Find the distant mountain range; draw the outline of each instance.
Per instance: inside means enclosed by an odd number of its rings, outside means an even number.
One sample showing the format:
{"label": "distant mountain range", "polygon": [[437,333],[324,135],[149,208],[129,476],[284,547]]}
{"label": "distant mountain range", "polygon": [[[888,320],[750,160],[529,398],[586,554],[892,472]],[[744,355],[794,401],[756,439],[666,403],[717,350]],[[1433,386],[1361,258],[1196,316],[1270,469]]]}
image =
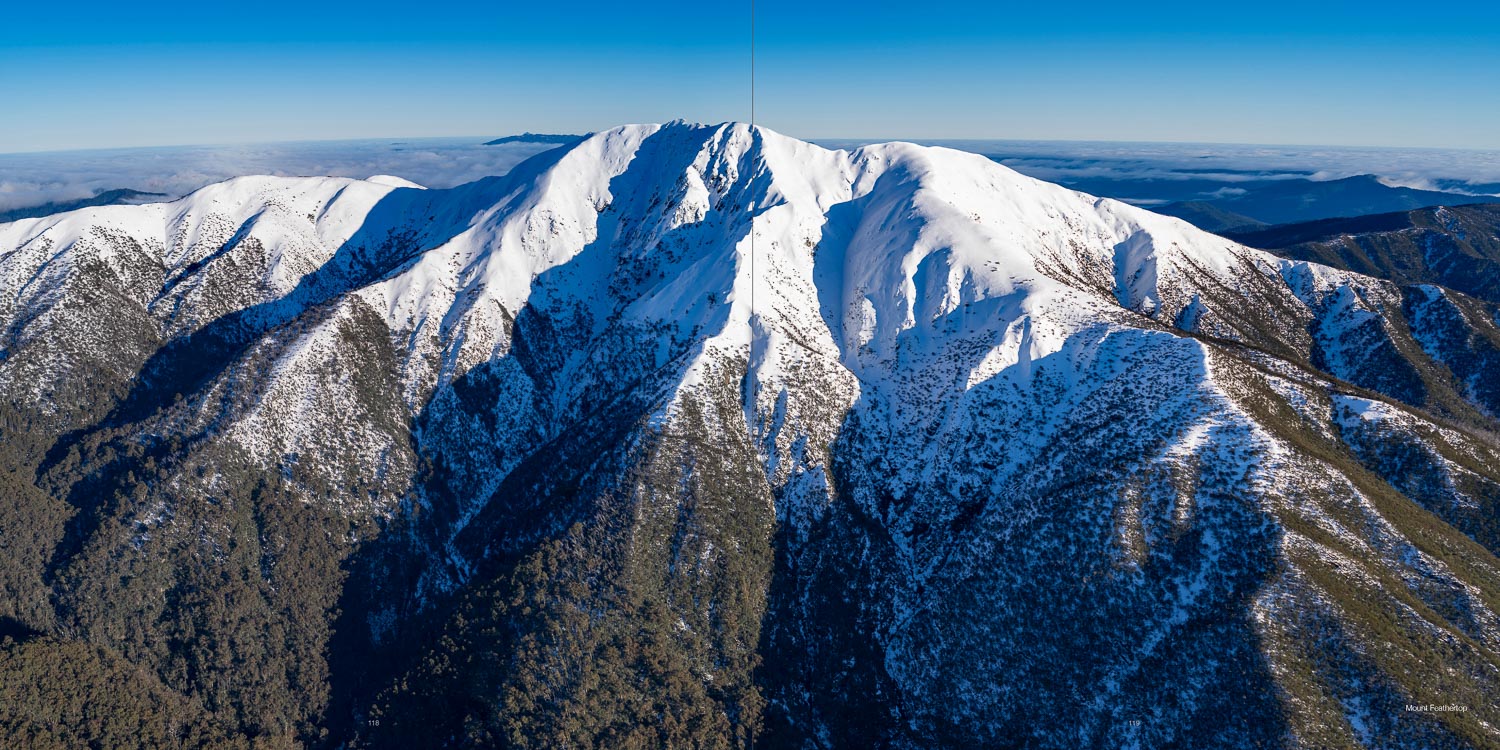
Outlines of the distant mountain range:
{"label": "distant mountain range", "polygon": [[87,207],[121,204],[137,204],[170,197],[164,194],[140,191],[131,189],[115,189],[100,192],[92,197],[67,201],[56,201],[43,204],[0,211],[0,223],[15,221],[20,219],[46,216]]}
{"label": "distant mountain range", "polygon": [[527,132],[520,135],[512,135],[485,142],[484,145],[527,144],[552,144],[565,145],[575,143],[584,139],[588,135],[558,134],[536,134]]}
{"label": "distant mountain range", "polygon": [[1267,222],[1227,210],[1210,201],[1196,200],[1163,205],[1153,208],[1156,212],[1181,218],[1202,229],[1222,234],[1230,230],[1249,230],[1270,226]]}
{"label": "distant mountain range", "polygon": [[1339,217],[1352,217],[1443,205],[1453,206],[1497,201],[1494,196],[1476,196],[1387,185],[1373,175],[1361,175],[1335,180],[1321,181],[1294,179],[1249,183],[1233,189],[1223,190],[1223,196],[1173,203],[1152,208],[1159,213],[1181,217],[1204,229],[1217,232],[1248,229],[1264,225],[1292,223]]}
{"label": "distant mountain range", "polygon": [[1270,250],[1285,257],[1306,260],[1383,278],[1403,285],[1436,284],[1494,303],[1500,303],[1500,203],[1427,208],[1357,217],[1324,220],[1225,233],[1230,238],[1247,245]]}
{"label": "distant mountain range", "polygon": [[1331,180],[1281,176],[1269,179],[1249,170],[1237,175],[1231,169],[1214,176],[1175,172],[1172,177],[1154,176],[1136,178],[1116,176],[1063,179],[1059,183],[1092,194],[1133,202],[1163,214],[1179,217],[1205,230],[1214,232],[1243,231],[1266,226],[1401,211],[1424,207],[1497,202],[1497,197],[1459,192],[1420,189],[1390,185],[1373,175],[1360,175]]}

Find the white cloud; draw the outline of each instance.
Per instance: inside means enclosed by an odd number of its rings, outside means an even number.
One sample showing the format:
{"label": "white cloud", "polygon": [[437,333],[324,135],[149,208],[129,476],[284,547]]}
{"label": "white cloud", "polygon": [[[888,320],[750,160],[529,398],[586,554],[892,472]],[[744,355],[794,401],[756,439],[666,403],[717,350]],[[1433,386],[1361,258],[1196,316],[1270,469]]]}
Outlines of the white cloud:
{"label": "white cloud", "polygon": [[297,175],[325,175],[363,178],[381,174],[398,176],[429,187],[448,187],[488,176],[504,174],[525,159],[552,147],[538,144],[481,145],[483,139],[427,139],[286,143],[239,146],[205,146],[100,150],[21,154],[0,154],[0,210],[89,197],[107,189],[125,188],[180,196],[212,182],[250,174]]}
{"label": "white cloud", "polygon": [[[126,188],[179,196],[210,183],[244,174],[368,176],[386,173],[437,189],[507,172],[517,164],[551,146],[532,144],[482,146],[482,138],[423,138],[247,145],[120,149],[27,154],[0,154],[0,210],[89,197],[103,190]],[[1026,174],[1059,182],[1091,179],[1184,181],[1194,179],[1231,184],[1265,179],[1334,179],[1372,173],[1391,185],[1482,193],[1500,192],[1500,152],[1396,149],[1177,144],[1014,141],[948,141],[931,143],[996,156]],[[859,142],[823,142],[832,147],[854,147]]]}

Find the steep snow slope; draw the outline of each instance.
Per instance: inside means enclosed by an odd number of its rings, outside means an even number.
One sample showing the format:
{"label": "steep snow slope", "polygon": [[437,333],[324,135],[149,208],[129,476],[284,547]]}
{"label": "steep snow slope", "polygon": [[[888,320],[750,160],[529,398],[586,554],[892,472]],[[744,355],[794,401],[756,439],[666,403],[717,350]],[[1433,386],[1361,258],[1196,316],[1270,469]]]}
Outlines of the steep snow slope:
{"label": "steep snow slope", "polygon": [[[497,649],[496,640],[423,639],[425,622],[452,607],[477,606],[486,618],[548,584],[560,587],[547,606],[496,624],[521,654],[529,633],[572,632],[544,650],[556,675],[587,663],[586,633],[666,622],[668,648],[696,670],[674,705],[701,708],[709,732],[792,745],[1446,746],[1495,743],[1500,566],[1493,522],[1500,472],[1491,437],[1493,377],[1474,363],[1495,322],[1452,292],[1418,290],[1246,248],[1164,216],[1039,182],[972,154],[896,143],[834,152],[746,125],[620,127],[534,159],[506,177],[439,191],[383,180],[239,178],[168,204],[94,209],[0,226],[0,388],[33,422],[41,481],[81,509],[56,559],[61,602],[81,632],[104,632],[80,602],[112,596],[121,608],[171,579],[159,570],[120,594],[100,593],[89,571],[218,538],[230,524],[187,512],[207,496],[229,508],[285,495],[348,518],[352,578],[339,606],[357,612],[370,649]],[[518,657],[497,670],[507,690],[539,689],[493,709],[542,739],[588,692],[535,676]],[[391,719],[364,739],[395,743],[422,718],[366,694]],[[517,578],[560,553],[573,563],[542,583]],[[568,605],[595,615],[596,628],[559,629]],[[1402,705],[1457,701],[1470,711],[1424,715]],[[1417,678],[1435,652],[1449,669],[1442,678]],[[602,564],[615,572],[561,584]]]}

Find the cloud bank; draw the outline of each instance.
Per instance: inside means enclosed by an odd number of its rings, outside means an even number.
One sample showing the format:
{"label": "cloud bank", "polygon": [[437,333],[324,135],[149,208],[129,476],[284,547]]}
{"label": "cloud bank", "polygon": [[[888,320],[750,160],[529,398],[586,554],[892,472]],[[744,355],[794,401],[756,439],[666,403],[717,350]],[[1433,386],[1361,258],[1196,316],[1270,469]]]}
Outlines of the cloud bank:
{"label": "cloud bank", "polygon": [[[504,174],[525,159],[553,147],[545,144],[480,145],[487,137],[363,140],[100,150],[0,155],[0,211],[90,197],[107,189],[128,188],[176,197],[213,182],[247,174],[324,175],[364,178],[379,174],[395,175],[429,187],[448,187],[488,176]],[[1217,183],[1209,189],[1229,189],[1236,183],[1281,179],[1329,180],[1364,174],[1377,175],[1385,184],[1484,195],[1500,195],[1500,151],[1249,146],[1237,145],[968,140],[923,142],[987,155],[1026,174],[1051,181],[1091,186],[1104,182],[1193,181]],[[863,145],[863,141],[820,141],[825,146],[847,148]]]}
{"label": "cloud bank", "polygon": [[259,144],[238,146],[204,146],[120,149],[0,155],[0,211],[90,197],[108,189],[126,188],[178,197],[202,186],[233,177],[256,174],[291,176],[321,175],[362,178],[382,174],[398,176],[429,187],[449,187],[484,177],[504,174],[522,161],[553,146],[542,144],[481,145],[485,138],[400,139]]}

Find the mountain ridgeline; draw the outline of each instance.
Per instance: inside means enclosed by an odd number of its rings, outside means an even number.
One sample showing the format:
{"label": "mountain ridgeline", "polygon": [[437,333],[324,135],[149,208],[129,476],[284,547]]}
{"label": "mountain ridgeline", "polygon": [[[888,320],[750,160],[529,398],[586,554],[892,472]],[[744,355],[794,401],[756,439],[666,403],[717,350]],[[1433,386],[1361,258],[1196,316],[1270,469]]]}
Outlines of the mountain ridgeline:
{"label": "mountain ridgeline", "polygon": [[1500,303],[1500,203],[1444,206],[1407,211],[1294,224],[1227,233],[1230,238],[1250,246],[1271,250],[1285,257],[1307,260],[1392,280],[1402,285],[1435,284],[1494,303]]}
{"label": "mountain ridgeline", "polygon": [[[1495,196],[1422,189],[1386,184],[1378,177],[1366,174],[1331,180],[1292,179],[1245,182],[1239,187],[1229,187],[1223,195],[1171,203],[1155,208],[1160,213],[1183,218],[1196,226],[1217,233],[1254,231],[1267,225],[1298,223],[1340,217],[1356,217],[1443,205],[1451,206],[1494,202]],[[1486,190],[1485,186],[1474,186],[1468,189]]]}
{"label": "mountain ridgeline", "polygon": [[0,743],[10,746],[808,748],[868,747],[1500,748],[1500,446],[1500,338],[1494,304],[1430,282],[1399,283],[1255,250],[1154,213],[1027,178],[975,154],[895,143],[834,152],[747,125],[621,127],[537,156],[506,175],[440,191],[356,179],[247,177],[211,185],[172,203],[98,207],[0,226],[0,692]]}
{"label": "mountain ridgeline", "polygon": [[112,189],[98,192],[91,197],[64,201],[53,201],[31,206],[22,206],[0,211],[0,223],[12,222],[20,219],[41,217],[88,207],[122,204],[138,204],[166,198],[166,194],[124,189]]}
{"label": "mountain ridgeline", "polygon": [[570,145],[581,141],[588,137],[587,135],[561,134],[536,134],[528,132],[518,135],[506,136],[485,142],[483,145],[504,145],[516,143],[537,144]]}

